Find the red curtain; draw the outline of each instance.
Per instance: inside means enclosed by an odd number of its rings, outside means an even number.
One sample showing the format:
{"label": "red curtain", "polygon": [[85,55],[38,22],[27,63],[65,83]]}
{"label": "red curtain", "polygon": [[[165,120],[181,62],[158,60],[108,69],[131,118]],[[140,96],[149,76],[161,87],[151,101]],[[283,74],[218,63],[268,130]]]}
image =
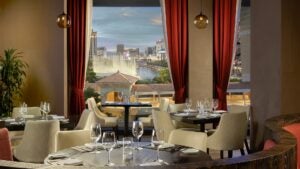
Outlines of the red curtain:
{"label": "red curtain", "polygon": [[68,59],[68,84],[69,88],[70,96],[68,104],[69,104],[69,118],[74,122],[78,122],[81,114],[85,107],[83,92],[85,77],[84,72],[85,74],[85,50],[86,16],[86,0],[67,0],[67,11],[71,18],[71,26],[72,27],[68,28],[67,35]]}
{"label": "red curtain", "polygon": [[188,4],[187,0],[165,0],[166,25],[168,48],[169,57],[170,61],[170,67],[174,86],[175,92],[175,102],[180,103],[184,102],[186,97],[188,93]]}
{"label": "red curtain", "polygon": [[214,9],[213,16],[214,14],[213,24],[214,22],[213,31],[213,67],[214,97],[219,99],[219,105],[218,109],[227,110],[227,103],[226,99],[228,83],[230,74],[234,43],[235,26],[236,10],[236,0],[214,0]]}

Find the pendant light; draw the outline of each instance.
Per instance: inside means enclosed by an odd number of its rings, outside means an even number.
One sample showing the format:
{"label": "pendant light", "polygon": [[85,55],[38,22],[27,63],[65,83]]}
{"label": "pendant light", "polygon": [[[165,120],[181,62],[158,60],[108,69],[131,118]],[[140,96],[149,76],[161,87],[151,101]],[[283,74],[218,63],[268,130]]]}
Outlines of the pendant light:
{"label": "pendant light", "polygon": [[202,0],[201,1],[201,9],[200,14],[195,17],[194,20],[194,25],[199,29],[203,29],[207,27],[209,21],[207,16],[202,13]]}
{"label": "pendant light", "polygon": [[63,12],[63,13],[58,16],[56,21],[58,26],[61,28],[67,28],[71,26],[71,21],[70,16]]}

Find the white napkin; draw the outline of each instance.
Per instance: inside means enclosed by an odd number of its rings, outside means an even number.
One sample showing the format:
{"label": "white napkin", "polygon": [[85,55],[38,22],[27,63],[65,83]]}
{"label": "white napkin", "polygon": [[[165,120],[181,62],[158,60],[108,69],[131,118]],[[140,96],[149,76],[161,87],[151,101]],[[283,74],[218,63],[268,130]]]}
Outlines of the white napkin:
{"label": "white napkin", "polygon": [[76,150],[82,153],[85,152],[89,152],[93,151],[95,147],[87,146],[83,145],[85,146],[76,146],[71,148],[75,150]]}
{"label": "white napkin", "polygon": [[160,163],[155,161],[153,162],[147,162],[139,165],[142,166],[157,166],[162,164]]}
{"label": "white napkin", "polygon": [[55,154],[51,154],[47,157],[51,160],[58,159],[66,158],[70,156],[66,153],[56,153]]}

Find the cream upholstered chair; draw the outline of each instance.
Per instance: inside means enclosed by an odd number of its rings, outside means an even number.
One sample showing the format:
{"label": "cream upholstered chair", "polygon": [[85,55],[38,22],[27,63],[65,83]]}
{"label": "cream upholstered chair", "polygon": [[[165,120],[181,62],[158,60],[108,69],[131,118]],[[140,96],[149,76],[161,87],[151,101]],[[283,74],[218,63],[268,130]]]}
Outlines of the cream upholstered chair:
{"label": "cream upholstered chair", "polygon": [[[200,132],[191,131],[179,129],[175,129],[175,128],[171,120],[170,114],[167,112],[157,111],[153,111],[152,113],[154,126],[155,130],[163,129],[164,131],[164,135],[162,136],[158,136],[159,138],[164,140],[165,142],[192,147],[202,150],[206,148],[206,133]],[[197,135],[193,134],[197,133]],[[198,140],[195,142],[193,141]]]}
{"label": "cream upholstered chair", "polygon": [[[160,98],[158,110],[161,111],[167,112],[168,111],[168,107],[170,102],[168,98]],[[139,117],[138,120],[142,122],[145,125],[143,126],[153,127],[153,119],[152,114],[146,117]],[[158,111],[154,109],[158,109],[156,108],[155,108],[150,107],[148,108],[152,110],[150,111],[154,110],[152,111]]]}
{"label": "cream upholstered chair", "polygon": [[168,98],[160,98],[159,106],[159,110],[165,112],[167,112],[169,107],[170,101]]}
{"label": "cream upholstered chair", "polygon": [[168,142],[169,136],[171,132],[171,131],[175,130],[175,126],[173,124],[169,113],[161,111],[153,111],[152,114],[154,126],[155,130],[162,129],[164,130],[164,134],[163,139],[162,136],[158,136],[159,138],[164,140],[166,142]]}
{"label": "cream upholstered chair", "polygon": [[57,132],[56,137],[56,151],[58,151],[62,149],[69,148],[74,146],[83,145],[90,142],[90,130],[74,130],[70,131],[61,131]]}
{"label": "cream upholstered chair", "polygon": [[[27,114],[25,116],[27,115],[32,116],[32,115],[37,116],[41,116],[41,112],[40,107],[27,107]],[[21,111],[21,107],[14,107],[13,110],[12,114],[12,118],[16,118],[21,116],[20,109]]]}
{"label": "cream upholstered chair", "polygon": [[[250,105],[228,105],[227,108],[229,113],[233,113],[246,112],[247,116],[247,123],[249,129],[250,124],[250,120],[249,116],[250,118],[251,109]],[[247,140],[246,136],[244,141],[246,148],[246,149],[249,154],[250,150]]]}
{"label": "cream upholstered chair", "polygon": [[84,144],[90,142],[90,128],[93,123],[95,123],[95,116],[93,112],[87,109],[85,109],[82,113],[79,121],[76,127],[74,129],[76,130],[68,131],[58,131],[56,134],[56,151],[58,151],[62,149]]}
{"label": "cream upholstered chair", "polygon": [[207,148],[209,149],[220,150],[221,152],[221,158],[223,158],[223,150],[228,151],[228,156],[232,158],[232,150],[235,150],[240,149],[243,156],[244,154],[244,150],[243,148],[244,144],[244,140],[246,136],[247,132],[247,117],[246,112],[241,112],[239,113],[223,113],[221,117],[220,122],[217,128],[214,133],[207,138]]}
{"label": "cream upholstered chair", "polygon": [[95,117],[95,122],[99,122],[101,125],[101,127],[107,127],[112,128],[117,134],[118,130],[118,118],[116,117],[109,117],[104,113],[99,110],[97,106],[94,105],[95,101],[93,97],[92,97],[88,99],[87,98],[88,109],[92,111],[94,113]]}
{"label": "cream upholstered chair", "polygon": [[169,136],[168,143],[185,146],[191,147],[199,150],[206,151],[207,145],[207,134],[203,132],[190,131],[180,130],[172,130]]}
{"label": "cream upholstered chair", "polygon": [[[200,127],[196,124],[192,124],[186,123],[180,121],[174,120],[172,120],[172,121],[176,128],[183,128],[188,129],[199,130]],[[181,104],[169,104],[169,112],[174,112],[183,111],[186,107],[184,103],[179,103]]]}
{"label": "cream upholstered chair", "polygon": [[55,135],[59,130],[59,121],[57,120],[42,120],[38,121],[27,121],[26,124],[23,138],[21,142],[14,150],[14,156],[17,160],[26,162],[41,163],[43,162],[46,156],[50,153],[55,152]]}
{"label": "cream upholstered chair", "polygon": [[144,113],[149,114],[151,115],[144,117],[138,117],[138,120],[142,122],[144,127],[153,127],[153,124],[152,111],[154,111],[158,108],[148,107],[138,107],[137,109],[138,111],[137,116],[138,116]]}
{"label": "cream upholstered chair", "polygon": [[79,121],[74,129],[77,130],[89,130],[92,124],[95,121],[93,113],[91,110],[85,109],[82,113]]}

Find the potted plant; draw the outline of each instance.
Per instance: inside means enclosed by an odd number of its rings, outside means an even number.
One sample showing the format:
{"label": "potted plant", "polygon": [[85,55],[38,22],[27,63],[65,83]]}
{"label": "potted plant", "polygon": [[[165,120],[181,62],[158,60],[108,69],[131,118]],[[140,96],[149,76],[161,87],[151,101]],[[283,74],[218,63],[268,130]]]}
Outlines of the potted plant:
{"label": "potted plant", "polygon": [[14,100],[18,100],[22,94],[21,89],[23,85],[24,79],[26,77],[26,73],[25,71],[28,66],[23,60],[21,60],[22,56],[22,52],[17,52],[17,50],[15,49],[8,49],[4,51],[4,56],[0,56],[0,117],[3,117],[10,116],[14,105]]}

